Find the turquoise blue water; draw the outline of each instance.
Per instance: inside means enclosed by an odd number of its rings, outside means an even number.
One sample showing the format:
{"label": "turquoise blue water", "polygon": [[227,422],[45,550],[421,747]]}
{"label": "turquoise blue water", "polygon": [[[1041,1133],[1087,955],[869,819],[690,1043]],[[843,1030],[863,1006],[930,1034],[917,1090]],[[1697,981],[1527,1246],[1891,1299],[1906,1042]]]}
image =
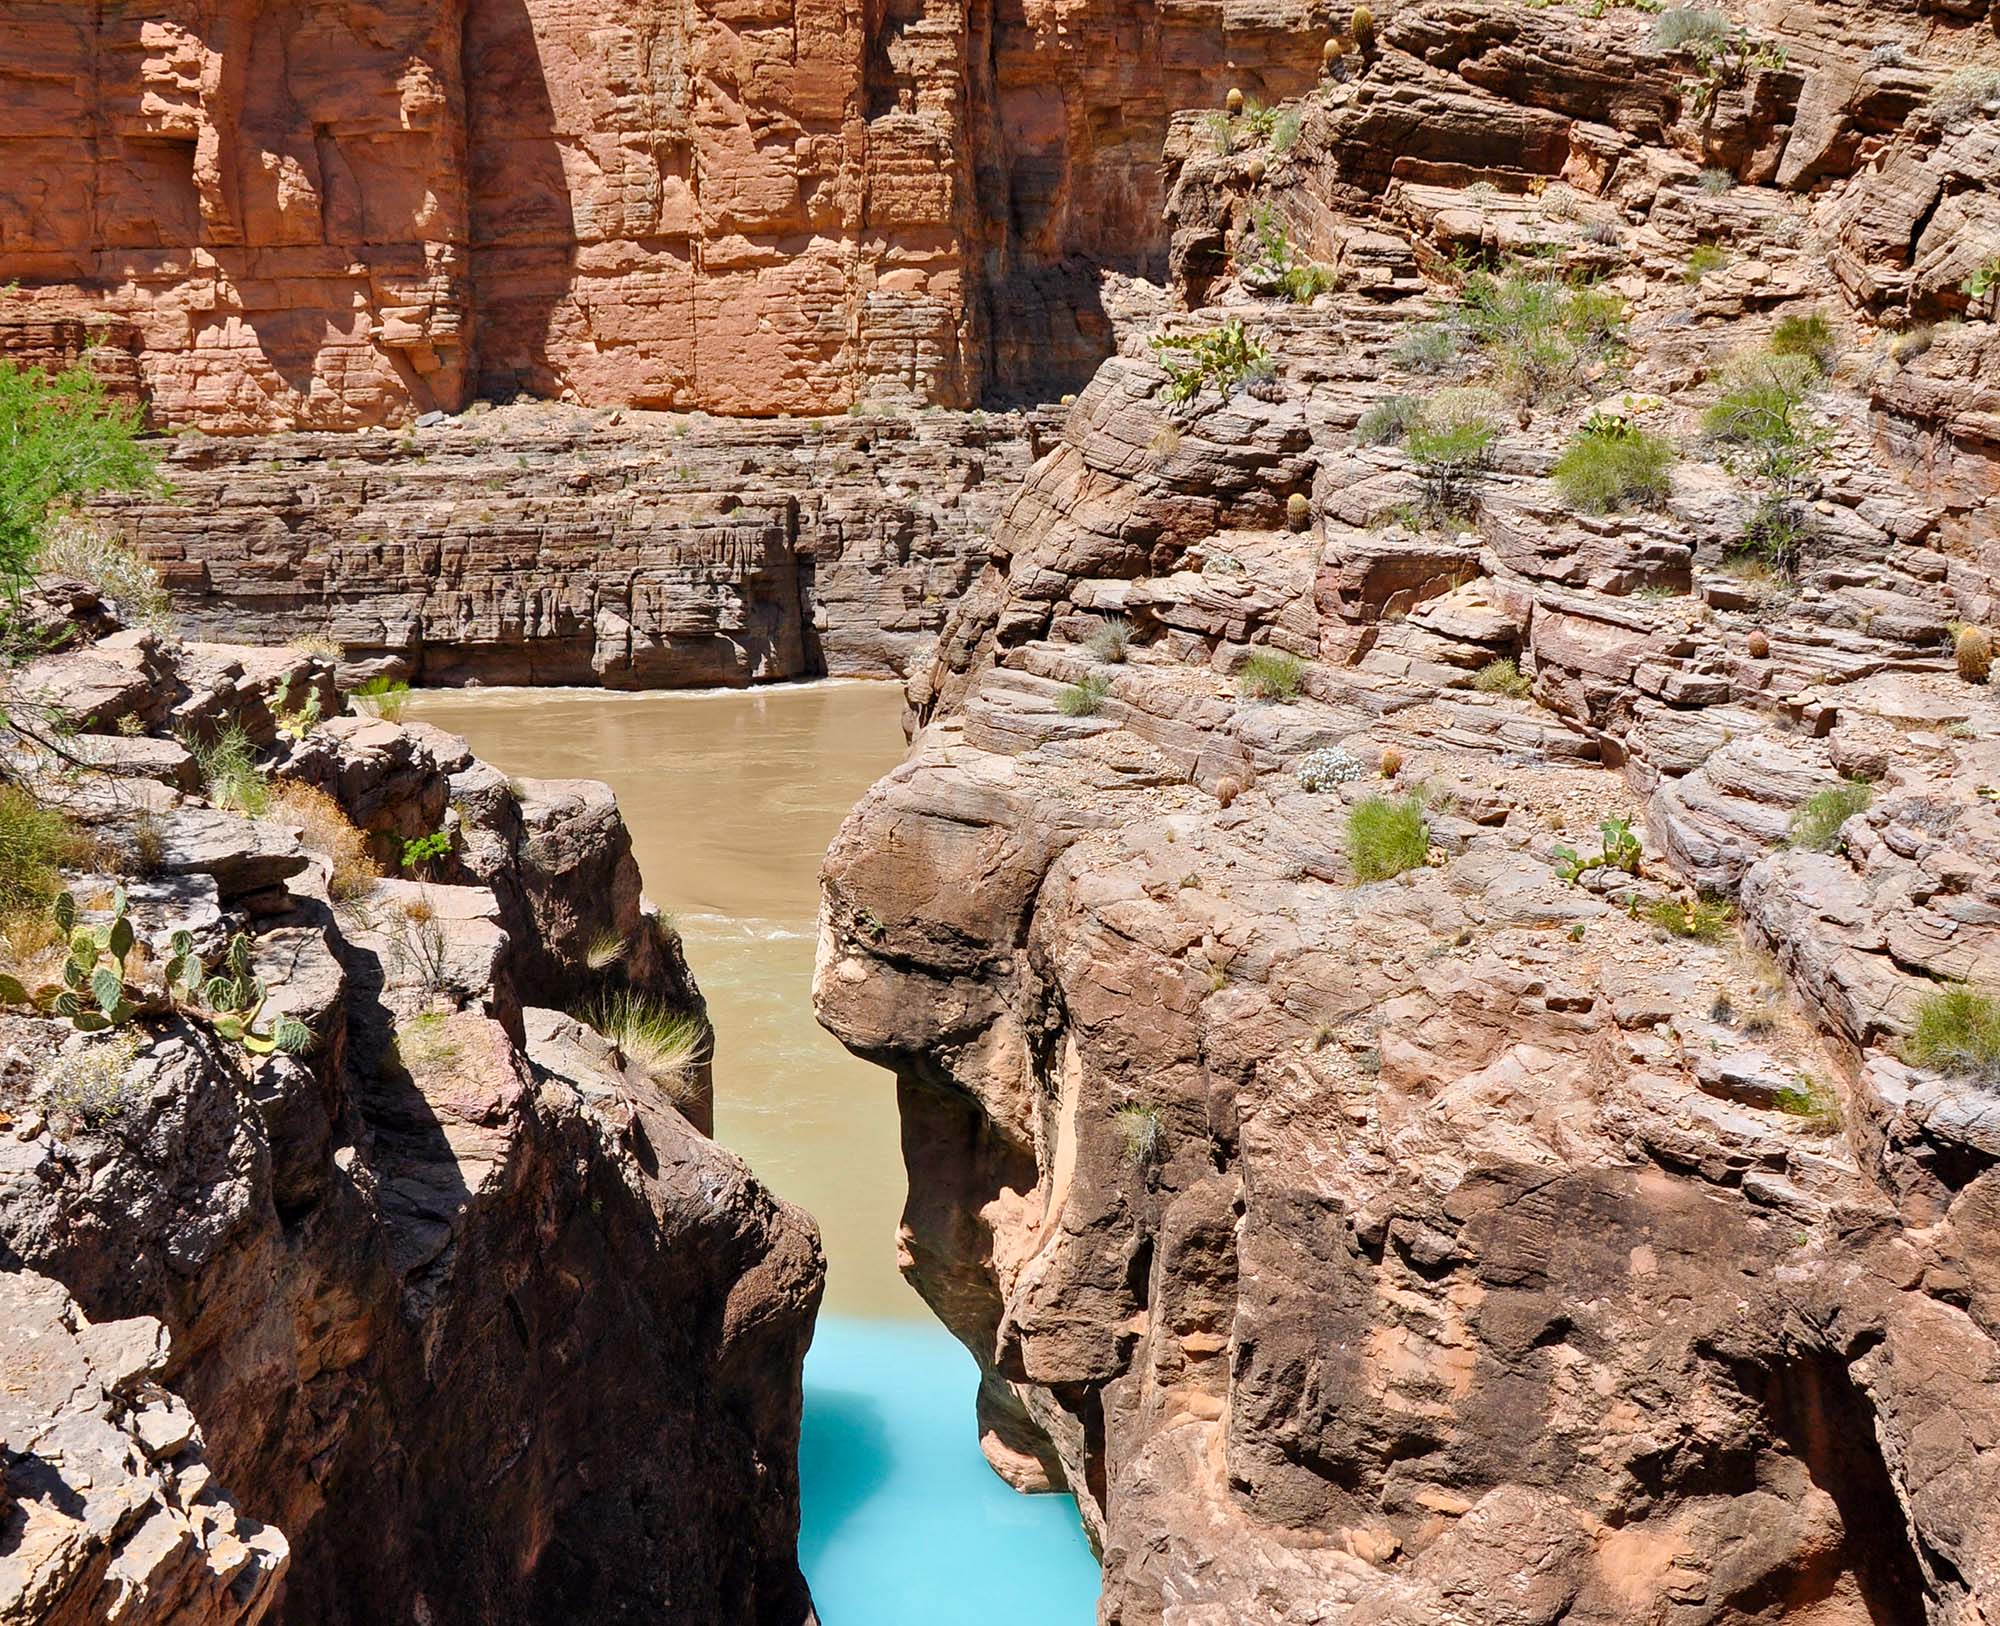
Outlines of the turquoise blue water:
{"label": "turquoise blue water", "polygon": [[510,774],[602,777],[617,791],[651,897],[678,916],[687,953],[716,1024],[716,1131],[778,1191],[818,1217],[829,1264],[826,1301],[806,1366],[801,1563],[826,1626],[1093,1626],[1100,1579],[1069,1496],[1021,1497],[993,1475],[978,1450],[974,1405],[978,1373],[968,1353],[933,1320],[896,1270],[896,1226],[905,1191],[893,1079],[845,1052],[813,1019],[810,1001],[819,861],[849,807],[903,754],[896,685],[831,683],[740,691],[633,695],[571,690],[431,691],[413,701],[412,714],[464,735],[480,755]]}
{"label": "turquoise blue water", "polygon": [[805,1408],[800,1458],[804,1513],[799,1555],[824,1626],[1091,1626],[1100,1575],[1068,1496],[1020,1496],[995,1477],[979,1453],[973,1407],[977,1376],[973,1361],[954,1338],[933,1323],[822,1316],[806,1363]]}

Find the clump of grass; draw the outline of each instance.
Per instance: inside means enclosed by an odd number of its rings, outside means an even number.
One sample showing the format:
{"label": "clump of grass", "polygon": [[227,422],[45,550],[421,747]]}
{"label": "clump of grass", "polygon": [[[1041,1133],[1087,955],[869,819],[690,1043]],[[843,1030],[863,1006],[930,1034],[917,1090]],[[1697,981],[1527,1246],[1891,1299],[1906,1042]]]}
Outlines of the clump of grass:
{"label": "clump of grass", "polygon": [[1730,39],[1731,26],[1726,16],[1718,10],[1700,7],[1675,7],[1660,14],[1653,30],[1654,43],[1663,51],[1675,52],[1704,47],[1717,48]]}
{"label": "clump of grass", "polygon": [[1775,355],[1805,357],[1823,375],[1831,373],[1837,354],[1837,340],[1831,321],[1823,312],[1817,310],[1804,314],[1789,314],[1780,318],[1773,331],[1768,349]]}
{"label": "clump of grass", "polygon": [[411,692],[409,684],[403,680],[379,676],[369,679],[351,691],[352,697],[364,701],[375,716],[393,722],[401,722]]}
{"label": "clump of grass", "polygon": [[1833,853],[1842,847],[1842,828],[1849,819],[1867,810],[1873,801],[1873,786],[1865,780],[1849,778],[1840,785],[1818,793],[1809,798],[1795,811],[1790,824],[1790,842],[1796,849]]}
{"label": "clump of grass", "polygon": [[1303,689],[1306,667],[1297,657],[1280,650],[1255,650],[1247,657],[1239,674],[1239,692],[1246,698],[1288,702],[1296,698]]}
{"label": "clump of grass", "polygon": [[1760,492],[1738,549],[1759,558],[1784,577],[1790,578],[1811,538],[1811,521],[1805,504],[1827,450],[1828,436],[1813,420],[1811,402],[1822,379],[1818,367],[1807,356],[1766,354],[1739,359],[1725,372],[1721,394],[1703,416],[1704,434],[1718,446],[1725,466],[1755,484]]}
{"label": "clump of grass", "polygon": [[163,628],[171,623],[170,601],[160,576],[152,564],[97,523],[73,514],[62,514],[48,522],[35,562],[36,574],[84,582],[117,607],[126,624]]}
{"label": "clump of grass", "polygon": [[1476,692],[1499,694],[1515,698],[1526,698],[1532,691],[1532,681],[1519,670],[1517,662],[1511,658],[1500,658],[1483,665],[1474,676],[1472,686]]}
{"label": "clump of grass", "polygon": [[623,961],[630,947],[626,935],[611,929],[605,929],[594,936],[586,950],[585,965],[591,972],[604,972]]}
{"label": "clump of grass", "polygon": [[1732,261],[1729,252],[1717,243],[1700,243],[1691,251],[1683,268],[1683,281],[1691,286],[1699,284],[1709,274],[1724,268]]}
{"label": "clump of grass", "polygon": [[1643,919],[1677,937],[1712,943],[1727,938],[1735,923],[1735,910],[1724,900],[1691,897],[1683,900],[1660,898],[1640,911]]}
{"label": "clump of grass", "polygon": [[240,725],[232,724],[222,730],[212,742],[188,741],[210,801],[216,807],[237,811],[256,818],[269,809],[271,793],[268,777],[256,760],[253,745]]}
{"label": "clump of grass", "polygon": [[1959,983],[1928,995],[1919,1005],[1910,1037],[1904,1045],[1904,1056],[1917,1066],[2000,1085],[2000,1000]]}
{"label": "clump of grass", "polygon": [[43,1100],[49,1114],[96,1130],[116,1122],[137,1103],[138,1095],[129,1074],[140,1051],[138,1035],[127,1032],[87,1041],[50,1059],[42,1073]]}
{"label": "clump of grass", "polygon": [[1126,1161],[1133,1166],[1142,1169],[1152,1166],[1158,1159],[1163,1147],[1164,1127],[1162,1114],[1156,1106],[1131,1102],[1115,1110],[1114,1119]]}
{"label": "clump of grass", "polygon": [[1062,715],[1073,718],[1091,717],[1097,714],[1110,689],[1110,681],[1099,674],[1091,673],[1063,689],[1057,697],[1057,708]]}
{"label": "clump of grass", "polygon": [[626,1062],[672,1092],[708,1054],[709,1032],[706,1022],[696,1014],[676,1011],[654,997],[627,990],[602,996],[579,1014],[581,1019],[614,1045]]}
{"label": "clump of grass", "polygon": [[77,855],[82,841],[77,829],[65,815],[42,804],[27,791],[15,785],[0,784],[0,922],[25,914],[39,914],[49,906],[62,888],[58,869]]}
{"label": "clump of grass", "polygon": [[1774,1103],[1778,1111],[1805,1121],[1804,1126],[1810,1131],[1821,1134],[1839,1133],[1843,1120],[1839,1099],[1812,1074],[1798,1074],[1796,1083],[1777,1092]]}
{"label": "clump of grass", "polygon": [[1369,407],[1358,420],[1355,432],[1357,443],[1366,446],[1378,446],[1399,443],[1410,429],[1421,420],[1424,404],[1419,397],[1397,394],[1383,398]]}
{"label": "clump of grass", "polygon": [[1703,192],[1713,195],[1725,194],[1736,186],[1736,177],[1730,170],[1714,167],[1702,169],[1698,184]]}
{"label": "clump of grass", "polygon": [[1408,430],[1403,445],[1416,468],[1420,493],[1418,512],[1424,523],[1437,524],[1467,521],[1477,506],[1482,478],[1498,433],[1492,423],[1469,420],[1442,423],[1428,416]]}
{"label": "clump of grass", "polygon": [[1608,513],[1627,508],[1659,508],[1671,491],[1669,472],[1678,454],[1672,442],[1617,418],[1593,415],[1572,438],[1554,468],[1554,478],[1566,502],[1576,508],[1589,513]]}
{"label": "clump of grass", "polygon": [[1086,646],[1098,660],[1110,664],[1122,664],[1127,658],[1132,636],[1131,623],[1120,616],[1105,619],[1092,633]]}
{"label": "clump of grass", "polygon": [[1347,814],[1348,860],[1358,884],[1390,879],[1426,863],[1429,849],[1429,828],[1423,798],[1414,792],[1402,797],[1370,796],[1355,805]]}
{"label": "clump of grass", "polygon": [[345,902],[366,893],[380,877],[380,870],[368,851],[366,835],[354,825],[338,802],[324,791],[301,782],[285,780],[269,786],[266,817],[299,827],[302,846],[329,859],[328,895],[335,902]]}

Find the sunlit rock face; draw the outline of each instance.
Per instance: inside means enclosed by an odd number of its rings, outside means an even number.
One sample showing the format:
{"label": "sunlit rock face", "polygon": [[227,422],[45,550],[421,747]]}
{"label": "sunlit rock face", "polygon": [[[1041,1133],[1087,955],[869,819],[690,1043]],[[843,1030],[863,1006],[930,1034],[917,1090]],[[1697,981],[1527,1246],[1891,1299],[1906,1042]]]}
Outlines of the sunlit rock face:
{"label": "sunlit rock face", "polygon": [[1096,287],[1100,270],[1159,271],[1166,245],[1157,154],[1172,109],[1218,103],[1227,84],[1268,96],[1305,87],[1318,67],[1305,6],[1283,0],[1227,7],[1213,0],[1165,15],[1129,0],[1012,11],[904,4],[848,9],[805,0],[709,10],[649,1],[609,8],[579,0],[179,0],[166,6],[83,9],[56,0],[25,0],[0,25],[0,282],[21,282],[0,306],[0,343],[38,357],[79,352],[88,332],[131,360],[161,422],[222,432],[382,424],[514,394],[748,415],[840,411],[858,400],[963,405],[990,394],[1051,393],[1083,378],[1110,343]]}

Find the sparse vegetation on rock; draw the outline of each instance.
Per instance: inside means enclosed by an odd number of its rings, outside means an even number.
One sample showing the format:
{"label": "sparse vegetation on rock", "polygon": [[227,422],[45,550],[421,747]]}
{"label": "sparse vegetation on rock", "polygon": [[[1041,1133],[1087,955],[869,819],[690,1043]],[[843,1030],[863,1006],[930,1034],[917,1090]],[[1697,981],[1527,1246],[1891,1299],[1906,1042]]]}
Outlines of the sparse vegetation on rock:
{"label": "sparse vegetation on rock", "polygon": [[1304,663],[1286,651],[1261,649],[1251,652],[1244,662],[1239,677],[1239,690],[1246,698],[1287,702],[1297,697],[1303,688],[1305,673]]}
{"label": "sparse vegetation on rock", "polygon": [[1079,718],[1095,716],[1110,691],[1110,681],[1099,674],[1092,673],[1067,686],[1057,696],[1057,709],[1066,717]]}
{"label": "sparse vegetation on rock", "polygon": [[1865,780],[1847,779],[1841,785],[1813,794],[1794,812],[1790,827],[1790,841],[1793,846],[1810,851],[1831,852],[1839,850],[1842,844],[1842,830],[1849,819],[1868,810],[1874,798],[1874,787]]}
{"label": "sparse vegetation on rock", "polygon": [[1630,508],[1657,508],[1663,505],[1671,489],[1670,471],[1678,453],[1672,442],[1614,416],[1592,415],[1569,441],[1556,465],[1553,476],[1566,502],[1589,513],[1608,513]]}
{"label": "sparse vegetation on rock", "polygon": [[1350,809],[1347,821],[1347,858],[1356,883],[1370,883],[1389,879],[1427,864],[1430,833],[1424,797],[1416,791],[1397,797],[1370,795]]}
{"label": "sparse vegetation on rock", "polygon": [[2000,998],[1962,984],[1943,988],[1925,997],[1919,1006],[1903,1053],[1914,1064],[1989,1084],[2000,1084]]}

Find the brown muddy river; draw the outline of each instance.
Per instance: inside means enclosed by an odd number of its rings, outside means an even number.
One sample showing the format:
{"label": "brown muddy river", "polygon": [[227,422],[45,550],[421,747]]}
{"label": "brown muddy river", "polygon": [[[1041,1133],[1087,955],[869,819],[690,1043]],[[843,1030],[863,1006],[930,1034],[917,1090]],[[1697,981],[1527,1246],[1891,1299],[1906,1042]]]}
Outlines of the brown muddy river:
{"label": "brown muddy river", "polygon": [[602,778],[614,787],[631,831],[649,897],[676,918],[716,1029],[716,1138],[741,1153],[772,1187],[819,1219],[829,1263],[827,1310],[852,1317],[921,1316],[927,1312],[895,1270],[895,1232],[905,1189],[890,1075],[853,1058],[814,1022],[810,1006],[818,868],[825,849],[863,790],[902,757],[901,692],[895,684],[833,681],[744,691],[622,693],[553,689],[432,690],[412,697],[406,714],[464,736],[479,755],[512,775]]}

